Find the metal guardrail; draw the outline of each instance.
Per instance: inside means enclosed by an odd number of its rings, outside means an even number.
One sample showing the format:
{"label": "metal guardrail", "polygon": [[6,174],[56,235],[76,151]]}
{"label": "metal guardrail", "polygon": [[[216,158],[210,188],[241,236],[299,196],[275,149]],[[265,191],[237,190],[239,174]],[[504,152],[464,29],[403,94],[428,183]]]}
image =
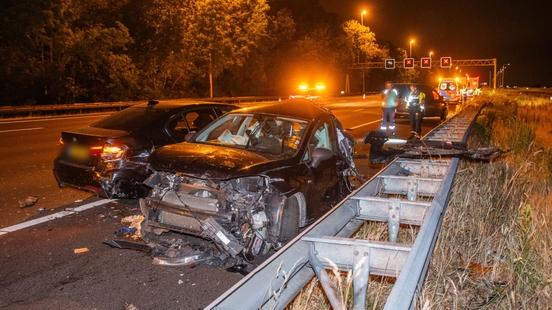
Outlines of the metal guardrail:
{"label": "metal guardrail", "polygon": [[52,114],[60,112],[66,112],[81,113],[95,110],[110,109],[114,109],[119,110],[136,104],[146,102],[142,101],[140,102],[120,102],[98,103],[80,103],[70,104],[48,105],[18,106],[4,106],[0,107],[0,117],[30,116],[45,114]]}
{"label": "metal guardrail", "polygon": [[[23,116],[50,115],[62,112],[68,112],[81,114],[84,112],[91,112],[97,110],[104,110],[108,109],[113,110],[120,110],[138,104],[148,102],[146,101],[133,101],[129,102],[110,102],[88,103],[61,104],[55,105],[43,105],[21,106],[0,106],[0,118]],[[273,96],[247,96],[245,97],[228,97],[206,98],[197,98],[177,99],[180,100],[192,100],[212,102],[231,103],[240,103],[279,100],[281,97]]]}
{"label": "metal guardrail", "polygon": [[[209,305],[206,309],[284,309],[316,273],[325,290],[328,283],[324,268],[333,269],[328,260],[343,271],[353,270],[353,296],[355,309],[365,309],[366,293],[370,274],[397,278],[384,309],[413,309],[424,280],[450,195],[450,190],[459,162],[459,158],[414,160],[398,158],[320,219]],[[466,109],[426,135],[423,140],[466,142],[470,129],[479,111],[474,109]],[[351,239],[352,234],[366,221],[388,222],[389,242]],[[412,246],[396,243],[401,224],[421,226]],[[339,304],[339,296],[330,290],[327,296],[334,307]]]}

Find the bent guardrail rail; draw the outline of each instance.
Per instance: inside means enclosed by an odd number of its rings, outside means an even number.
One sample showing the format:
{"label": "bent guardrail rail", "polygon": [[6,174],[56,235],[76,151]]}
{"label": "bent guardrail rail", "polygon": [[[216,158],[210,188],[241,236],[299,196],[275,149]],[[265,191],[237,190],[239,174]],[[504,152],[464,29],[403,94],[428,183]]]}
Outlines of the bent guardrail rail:
{"label": "bent guardrail rail", "polygon": [[[422,159],[418,160],[398,158],[311,226],[209,305],[206,309],[284,309],[316,273],[333,306],[339,308],[340,298],[327,290],[328,282],[324,269],[338,268],[342,271],[353,270],[353,300],[355,309],[365,309],[366,293],[370,274],[397,278],[384,309],[413,309],[423,282],[447,206],[451,188],[459,162],[459,158],[443,159]],[[466,142],[472,125],[480,110],[466,109],[426,135],[423,140]],[[366,221],[388,222],[389,242],[350,239],[350,236]],[[401,224],[421,226],[412,246],[396,243]]]}

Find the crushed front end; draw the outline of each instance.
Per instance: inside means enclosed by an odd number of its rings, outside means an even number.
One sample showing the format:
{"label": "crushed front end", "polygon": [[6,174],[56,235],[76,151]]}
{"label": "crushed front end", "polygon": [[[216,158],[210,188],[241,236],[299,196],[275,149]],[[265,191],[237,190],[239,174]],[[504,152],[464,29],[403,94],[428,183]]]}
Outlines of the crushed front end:
{"label": "crushed front end", "polygon": [[220,253],[233,258],[242,257],[251,262],[256,256],[267,254],[270,249],[278,247],[276,220],[278,216],[278,211],[283,203],[284,197],[271,187],[269,177],[259,176],[242,177],[227,180],[215,181],[164,172],[154,172],[144,183],[152,188],[150,195],[140,201],[141,210],[147,221],[142,226],[142,233],[146,242],[155,241],[158,236],[165,232],[175,232],[197,236],[212,241]]}

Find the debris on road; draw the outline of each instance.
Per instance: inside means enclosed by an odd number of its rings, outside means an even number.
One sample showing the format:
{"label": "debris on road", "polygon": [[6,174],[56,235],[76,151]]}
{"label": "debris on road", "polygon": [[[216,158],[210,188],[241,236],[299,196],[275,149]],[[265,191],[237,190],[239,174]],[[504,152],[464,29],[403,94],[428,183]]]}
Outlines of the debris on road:
{"label": "debris on road", "polygon": [[152,251],[152,247],[146,244],[141,243],[143,244],[122,240],[112,240],[108,241],[103,241],[103,243],[115,248],[124,249],[129,249],[133,250],[142,251],[148,253]]}
{"label": "debris on road", "polygon": [[466,143],[446,141],[430,141],[413,139],[403,140],[394,139],[396,149],[391,147],[384,149],[384,145],[389,141],[389,137],[383,132],[379,131],[369,131],[362,142],[365,144],[370,144],[370,148],[369,159],[372,164],[388,164],[397,157],[408,158],[454,157],[467,158],[467,159],[483,161],[492,161],[503,154],[508,152],[495,147],[468,149]]}
{"label": "debris on road", "polygon": [[36,196],[29,196],[24,199],[25,200],[19,201],[19,207],[22,208],[30,207],[34,205],[35,205],[38,200],[38,197]]}
{"label": "debris on road", "polygon": [[114,232],[114,235],[117,237],[130,237],[134,235],[137,230],[133,227],[121,227]]}
{"label": "debris on road", "polygon": [[132,240],[142,239],[141,230],[141,224],[144,220],[144,216],[142,215],[130,215],[132,216],[128,216],[121,219],[121,223],[123,224],[127,224],[129,229],[134,229],[133,233],[129,231],[130,236]]}
{"label": "debris on road", "polygon": [[77,248],[79,249],[74,249],[74,253],[77,254],[79,254],[84,253],[89,251],[89,249],[87,248]]}

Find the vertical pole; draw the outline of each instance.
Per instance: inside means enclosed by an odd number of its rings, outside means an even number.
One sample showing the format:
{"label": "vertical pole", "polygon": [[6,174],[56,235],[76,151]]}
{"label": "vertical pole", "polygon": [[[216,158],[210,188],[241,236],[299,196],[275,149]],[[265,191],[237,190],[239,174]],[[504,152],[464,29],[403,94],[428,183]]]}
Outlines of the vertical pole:
{"label": "vertical pole", "polygon": [[493,60],[494,70],[494,74],[493,89],[496,89],[496,84],[497,74],[497,70],[496,63],[497,65],[497,60],[495,57]]}
{"label": "vertical pole", "polygon": [[363,92],[363,96],[365,93],[365,72],[363,68],[362,72]]}
{"label": "vertical pole", "polygon": [[345,93],[348,94],[350,93],[350,87],[349,74],[346,74],[346,80],[345,85],[346,83],[345,88]]}
{"label": "vertical pole", "polygon": [[213,98],[213,90],[212,73],[212,61],[211,54],[209,54],[210,61],[209,66],[209,73],[210,91],[210,98]]}

